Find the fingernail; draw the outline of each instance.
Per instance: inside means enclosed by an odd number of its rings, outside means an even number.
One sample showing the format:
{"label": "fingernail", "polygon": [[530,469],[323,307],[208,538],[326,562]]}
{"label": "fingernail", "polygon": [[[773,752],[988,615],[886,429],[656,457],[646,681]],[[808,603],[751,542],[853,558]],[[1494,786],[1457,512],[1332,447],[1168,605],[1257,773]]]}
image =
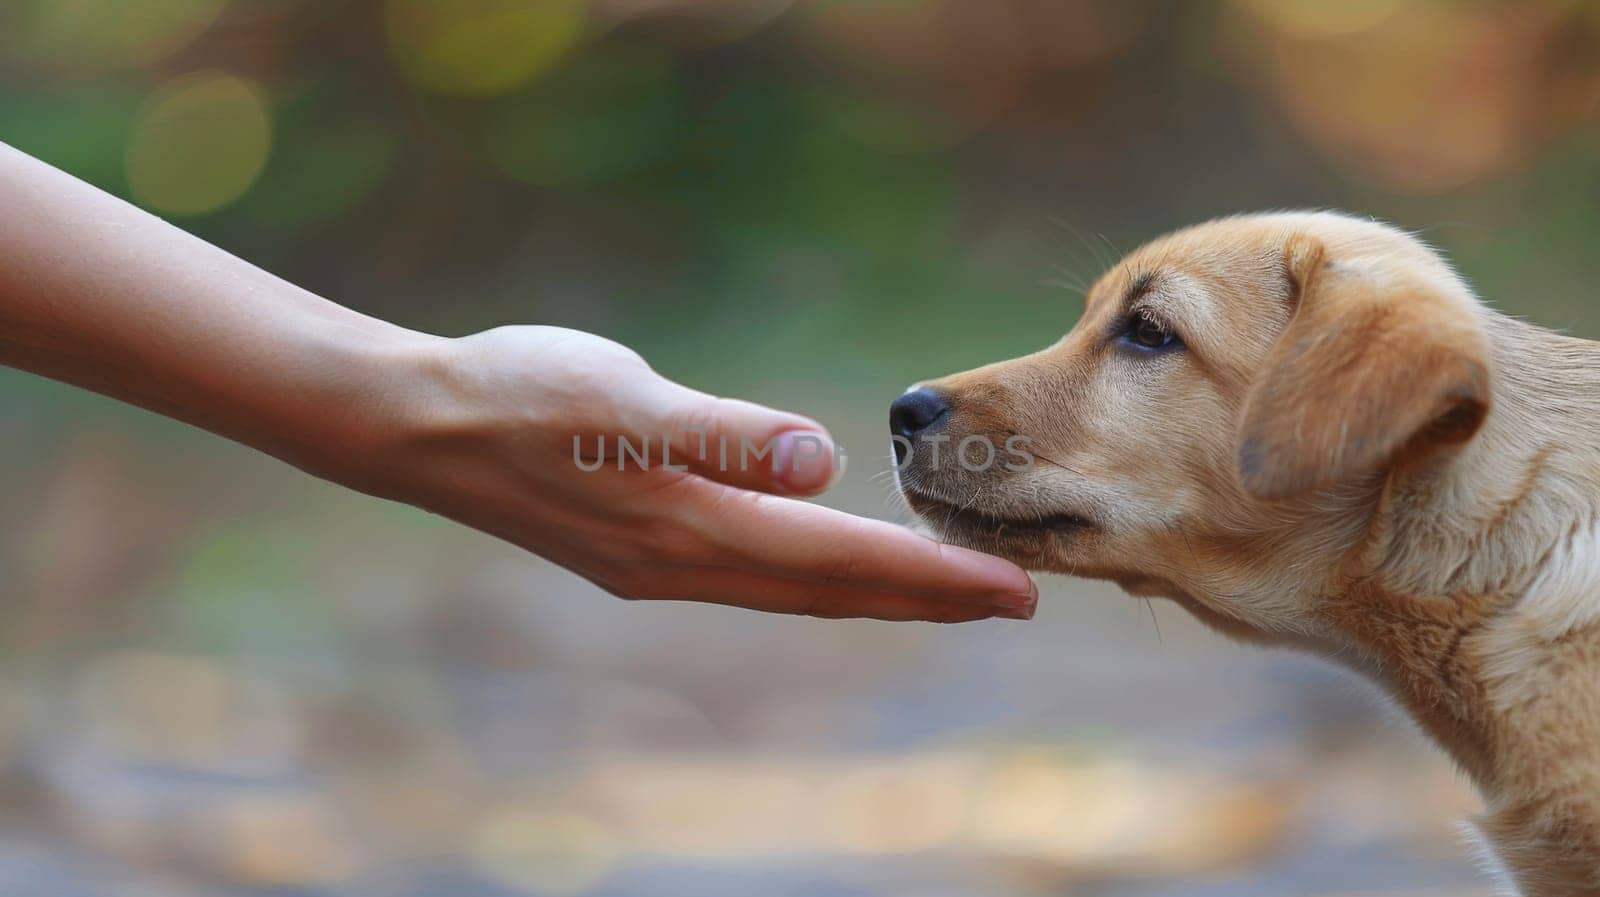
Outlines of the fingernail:
{"label": "fingernail", "polygon": [[997,615],[1005,618],[1021,620],[1030,620],[1034,618],[1038,606],[1033,601],[1026,604],[1003,612]]}
{"label": "fingernail", "polygon": [[834,465],[835,450],[833,442],[827,435],[813,431],[793,431],[780,434],[774,444],[772,458],[774,480],[791,491],[809,493],[824,489],[832,483],[836,473]]}
{"label": "fingernail", "polygon": [[987,598],[987,604],[1004,610],[998,615],[1019,619],[1031,619],[1035,614],[1039,595],[1037,585],[1030,576],[1026,579],[1026,592],[1021,594],[1011,591],[990,594]]}
{"label": "fingernail", "polygon": [[993,594],[986,596],[983,602],[992,606],[1007,609],[1015,609],[1029,606],[1035,603],[1035,597],[1031,595],[1023,595],[1008,592]]}

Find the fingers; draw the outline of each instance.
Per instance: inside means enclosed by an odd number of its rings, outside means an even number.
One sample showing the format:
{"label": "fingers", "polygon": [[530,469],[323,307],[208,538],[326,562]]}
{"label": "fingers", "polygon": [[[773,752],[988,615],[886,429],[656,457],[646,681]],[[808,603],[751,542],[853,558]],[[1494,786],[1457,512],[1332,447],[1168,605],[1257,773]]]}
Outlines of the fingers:
{"label": "fingers", "polygon": [[662,379],[639,390],[639,418],[649,422],[657,439],[665,438],[669,450],[664,460],[674,465],[685,465],[699,476],[738,488],[785,494],[812,494],[821,491],[833,482],[843,462],[825,428],[808,418],[740,400],[717,398]]}
{"label": "fingers", "polygon": [[684,512],[694,515],[692,525],[729,555],[739,557],[748,568],[776,576],[838,587],[890,591],[923,598],[981,604],[1009,609],[1034,606],[1038,591],[1028,574],[1007,560],[935,542],[893,524],[867,519],[799,501],[739,491],[704,482],[684,484],[700,494]]}
{"label": "fingers", "polygon": [[996,617],[1031,619],[1034,608],[1005,608],[915,597],[895,592],[790,580],[718,568],[687,568],[657,577],[642,597],[661,600],[688,600],[740,607],[765,612],[801,615],[830,619],[864,618],[891,621],[917,621],[947,623],[971,622]]}

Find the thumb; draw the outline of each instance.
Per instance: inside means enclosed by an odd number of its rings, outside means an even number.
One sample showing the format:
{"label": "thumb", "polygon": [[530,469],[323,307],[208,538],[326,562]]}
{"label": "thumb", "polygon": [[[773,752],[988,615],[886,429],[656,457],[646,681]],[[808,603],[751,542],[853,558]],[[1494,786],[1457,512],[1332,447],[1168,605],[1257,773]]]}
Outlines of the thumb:
{"label": "thumb", "polygon": [[665,445],[665,449],[655,460],[675,467],[684,466],[698,475],[739,488],[784,494],[813,494],[826,489],[843,469],[843,457],[824,427],[809,418],[745,401],[712,396],[663,379],[645,394],[641,418],[652,422],[652,445]]}

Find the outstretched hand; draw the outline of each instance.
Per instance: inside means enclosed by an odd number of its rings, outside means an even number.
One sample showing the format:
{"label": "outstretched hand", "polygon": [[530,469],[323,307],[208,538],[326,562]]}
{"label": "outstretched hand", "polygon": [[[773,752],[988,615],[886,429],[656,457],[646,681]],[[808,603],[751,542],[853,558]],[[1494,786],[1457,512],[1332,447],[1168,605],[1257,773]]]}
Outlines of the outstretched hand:
{"label": "outstretched hand", "polygon": [[[409,419],[380,484],[366,485],[519,544],[626,598],[695,600],[810,616],[963,622],[994,616],[1031,618],[1037,593],[1027,574],[1004,560],[930,541],[900,527],[784,497],[820,493],[834,479],[834,444],[824,429],[809,418],[687,389],[656,374],[635,352],[592,334],[552,327],[521,325],[436,343],[422,369],[430,373],[418,400],[397,404]],[[626,437],[636,454],[619,455],[620,437]]]}
{"label": "outstretched hand", "polygon": [[[590,334],[550,327],[506,327],[455,340],[426,336],[362,315],[298,288],[0,143],[0,259],[0,361],[151,408],[262,449],[336,482],[424,507],[527,548],[624,597],[696,600],[814,616],[947,621],[1032,616],[1037,593],[1026,573],[1006,561],[929,541],[898,527],[782,497],[820,492],[832,481],[832,444],[823,428],[807,418],[687,389],[658,376],[631,350]],[[622,435],[636,447],[652,440],[648,465],[615,454]],[[741,455],[746,444],[767,456],[752,465]]]}

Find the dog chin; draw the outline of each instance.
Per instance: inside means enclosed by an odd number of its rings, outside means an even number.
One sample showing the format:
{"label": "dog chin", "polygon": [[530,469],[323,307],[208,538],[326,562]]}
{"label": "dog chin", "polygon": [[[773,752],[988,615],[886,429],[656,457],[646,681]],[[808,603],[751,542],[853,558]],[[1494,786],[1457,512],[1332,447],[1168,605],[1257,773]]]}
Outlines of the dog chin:
{"label": "dog chin", "polygon": [[1003,512],[962,506],[910,489],[904,489],[903,493],[908,503],[930,533],[942,542],[999,556],[1031,569],[1046,570],[1061,567],[1058,559],[1072,546],[1097,530],[1095,523],[1086,516],[1069,512]]}

